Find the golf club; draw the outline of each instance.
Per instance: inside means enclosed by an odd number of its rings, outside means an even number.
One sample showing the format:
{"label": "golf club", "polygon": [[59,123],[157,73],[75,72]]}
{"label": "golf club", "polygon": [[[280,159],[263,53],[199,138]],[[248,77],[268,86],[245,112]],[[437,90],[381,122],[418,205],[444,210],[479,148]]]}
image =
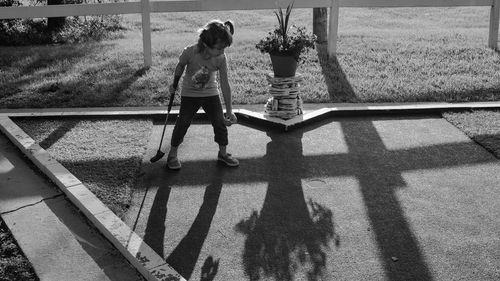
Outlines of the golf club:
{"label": "golf club", "polygon": [[168,103],[167,113],[164,124],[161,138],[159,147],[157,152],[155,156],[150,159],[150,162],[153,163],[161,159],[165,154],[165,153],[161,151],[162,144],[168,120],[169,114],[171,110],[175,94],[175,90],[170,93],[169,105]]}

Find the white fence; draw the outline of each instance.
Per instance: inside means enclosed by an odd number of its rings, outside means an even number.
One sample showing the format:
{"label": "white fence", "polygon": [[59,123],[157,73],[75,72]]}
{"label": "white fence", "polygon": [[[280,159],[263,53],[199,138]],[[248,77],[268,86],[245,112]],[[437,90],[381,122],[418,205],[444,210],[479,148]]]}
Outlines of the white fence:
{"label": "white fence", "polygon": [[[142,25],[144,60],[145,66],[151,66],[152,62],[150,18],[150,13],[173,12],[210,11],[272,9],[276,9],[276,0],[176,0],[156,1],[142,0],[138,2],[58,5],[26,7],[0,7],[0,19],[27,18],[36,18],[114,14],[130,14],[137,13],[142,14]],[[491,6],[488,45],[489,47],[498,50],[499,17],[500,11],[500,0],[295,0],[294,8],[310,8],[325,7],[329,8],[328,53],[332,56],[336,55],[338,26],[339,8],[344,7],[358,8],[369,7],[443,7],[466,6]],[[277,3],[281,6],[285,6],[292,0],[281,0]]]}

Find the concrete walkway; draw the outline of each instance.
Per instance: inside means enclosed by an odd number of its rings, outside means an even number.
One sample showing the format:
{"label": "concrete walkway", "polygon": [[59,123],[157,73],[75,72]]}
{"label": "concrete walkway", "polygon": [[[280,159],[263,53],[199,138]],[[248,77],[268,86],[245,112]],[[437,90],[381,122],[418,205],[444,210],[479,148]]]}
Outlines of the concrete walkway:
{"label": "concrete walkway", "polygon": [[83,280],[93,281],[100,280],[132,281],[143,280],[141,275],[122,256],[77,210],[66,198],[58,188],[41,175],[8,139],[0,132],[0,214],[23,251],[32,264],[40,280],[54,281]]}
{"label": "concrete walkway", "polygon": [[[165,160],[151,164],[148,160],[156,153],[162,128],[161,121],[156,125],[143,164],[143,174],[137,186],[132,206],[125,221],[149,245],[186,279],[197,280],[210,268],[217,280],[500,280],[500,161],[439,116],[392,117],[342,117],[332,118],[288,132],[267,129],[240,123],[229,128],[230,150],[240,161],[240,168],[228,168],[216,163],[217,148],[210,125],[200,123],[192,125],[178,153],[184,167],[178,172],[165,170]],[[164,143],[168,144],[173,125],[169,124]]]}

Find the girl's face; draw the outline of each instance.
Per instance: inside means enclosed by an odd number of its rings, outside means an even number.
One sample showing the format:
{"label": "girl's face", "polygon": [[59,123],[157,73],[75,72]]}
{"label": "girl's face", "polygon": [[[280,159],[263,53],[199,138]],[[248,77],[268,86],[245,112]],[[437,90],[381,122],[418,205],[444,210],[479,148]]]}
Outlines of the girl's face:
{"label": "girl's face", "polygon": [[216,57],[221,55],[224,54],[224,53],[226,46],[224,43],[218,42],[213,46],[213,48],[208,47],[207,49],[206,47],[207,53],[210,57]]}

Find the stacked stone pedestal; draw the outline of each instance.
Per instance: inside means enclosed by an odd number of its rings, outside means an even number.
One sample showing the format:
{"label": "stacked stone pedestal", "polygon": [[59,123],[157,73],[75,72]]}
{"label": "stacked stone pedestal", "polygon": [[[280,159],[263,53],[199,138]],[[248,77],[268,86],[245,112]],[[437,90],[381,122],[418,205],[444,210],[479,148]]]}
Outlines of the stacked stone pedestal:
{"label": "stacked stone pedestal", "polygon": [[302,75],[298,73],[292,77],[274,77],[274,73],[270,73],[265,76],[270,84],[269,87],[269,94],[273,97],[269,98],[265,106],[265,112],[267,116],[276,117],[283,119],[290,119],[303,113],[303,103],[300,94],[300,83],[303,79]]}

